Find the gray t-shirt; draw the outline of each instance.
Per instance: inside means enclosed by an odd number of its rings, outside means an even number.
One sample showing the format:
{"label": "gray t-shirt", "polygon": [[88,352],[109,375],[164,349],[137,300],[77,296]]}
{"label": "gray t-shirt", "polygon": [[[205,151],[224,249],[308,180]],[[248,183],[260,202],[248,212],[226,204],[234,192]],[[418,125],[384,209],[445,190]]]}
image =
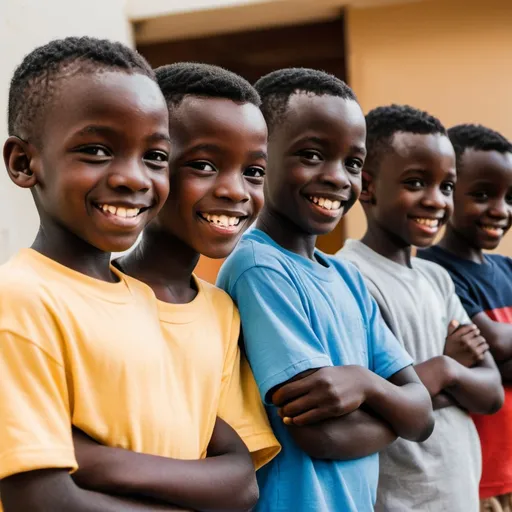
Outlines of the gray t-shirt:
{"label": "gray t-shirt", "polygon": [[[390,512],[479,512],[478,486],[481,474],[481,451],[477,431],[470,416],[458,407],[453,406],[435,411],[436,424],[432,436],[422,444],[399,439],[381,453],[378,495],[375,510]],[[357,266],[364,276],[369,289],[379,305],[384,319],[417,364],[443,354],[449,322],[454,319],[462,324],[470,322],[454,290],[454,285],[447,272],[441,267],[428,261],[412,258],[412,268],[400,265],[380,255],[359,241],[349,239],[337,256],[349,260]]]}

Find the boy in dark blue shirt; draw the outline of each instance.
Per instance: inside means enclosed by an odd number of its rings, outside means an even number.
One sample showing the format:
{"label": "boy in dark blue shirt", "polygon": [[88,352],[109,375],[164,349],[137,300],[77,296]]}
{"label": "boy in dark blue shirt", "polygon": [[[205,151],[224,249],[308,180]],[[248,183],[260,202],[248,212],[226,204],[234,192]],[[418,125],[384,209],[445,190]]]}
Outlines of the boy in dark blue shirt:
{"label": "boy in dark blue shirt", "polygon": [[446,232],[439,244],[429,249],[419,252],[419,257],[438,263],[448,270],[454,282],[456,291],[468,314],[484,335],[499,366],[505,386],[505,404],[499,412],[492,416],[473,416],[481,439],[483,458],[483,471],[480,487],[480,495],[483,509],[508,510],[512,503],[512,389],[509,385],[512,379],[512,259],[496,254],[487,254],[483,251],[496,249],[512,224],[512,144],[499,133],[480,125],[459,125],[450,129],[448,133],[456,152],[458,177],[454,197],[454,213],[447,226]]}

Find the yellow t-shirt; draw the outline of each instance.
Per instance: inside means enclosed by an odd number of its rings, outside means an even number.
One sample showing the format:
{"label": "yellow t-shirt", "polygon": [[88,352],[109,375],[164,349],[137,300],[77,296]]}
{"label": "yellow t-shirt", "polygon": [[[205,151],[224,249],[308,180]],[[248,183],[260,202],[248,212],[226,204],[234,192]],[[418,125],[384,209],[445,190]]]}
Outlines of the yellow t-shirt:
{"label": "yellow t-shirt", "polygon": [[70,428],[73,424],[104,444],[161,456],[188,459],[197,458],[197,439],[188,434],[192,419],[189,414],[189,397],[182,392],[183,388],[177,377],[172,352],[162,333],[156,298],[149,287],[112,269],[120,278],[119,283],[107,283],[78,273],[30,249],[24,249],[0,269],[0,478],[30,470],[49,468],[77,468]]}
{"label": "yellow t-shirt", "polygon": [[240,329],[240,318],[232,299],[222,290],[195,277],[198,293],[194,300],[187,304],[174,304],[158,301],[161,321],[165,337],[173,354],[174,371],[189,398],[190,424],[189,435],[197,439],[198,453],[196,458],[205,457],[217,415],[221,417],[236,430],[251,452],[255,466],[259,468],[273,458],[279,451],[280,447],[272,432],[253,376],[246,358],[241,356],[238,344]]}

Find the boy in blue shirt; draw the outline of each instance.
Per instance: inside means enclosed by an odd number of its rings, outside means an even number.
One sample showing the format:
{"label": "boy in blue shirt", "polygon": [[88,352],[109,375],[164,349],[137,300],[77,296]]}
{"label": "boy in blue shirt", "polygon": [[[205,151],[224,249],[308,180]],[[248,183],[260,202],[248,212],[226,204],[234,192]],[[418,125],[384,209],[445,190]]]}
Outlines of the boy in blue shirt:
{"label": "boy in blue shirt", "polygon": [[316,237],[332,230],[357,199],[361,190],[361,172],[366,154],[364,117],[352,90],[337,78],[318,71],[305,69],[284,69],[265,76],[256,83],[269,129],[269,158],[265,188],[265,204],[254,230],[246,234],[221,269],[217,283],[233,297],[239,308],[244,332],[245,348],[276,436],[282,445],[282,452],[259,473],[260,499],[257,511],[335,511],[367,512],[373,510],[378,476],[378,452],[399,436],[418,441],[427,439],[433,427],[431,403],[427,392],[410,366],[412,361],[382,321],[376,304],[369,294],[359,273],[352,265],[339,262],[315,249]]}
{"label": "boy in blue shirt", "polygon": [[445,235],[438,245],[419,252],[419,257],[441,264],[451,275],[457,293],[468,315],[479,328],[488,342],[491,351],[498,364],[505,387],[505,404],[499,412],[491,416],[473,415],[482,445],[482,478],[480,482],[480,496],[483,510],[508,510],[512,503],[512,389],[510,385],[512,378],[512,259],[496,254],[485,254],[484,250],[495,250],[510,228],[512,221],[512,144],[499,133],[480,125],[463,124],[454,127],[447,131],[456,153],[458,178],[454,196],[454,213],[447,225]]}

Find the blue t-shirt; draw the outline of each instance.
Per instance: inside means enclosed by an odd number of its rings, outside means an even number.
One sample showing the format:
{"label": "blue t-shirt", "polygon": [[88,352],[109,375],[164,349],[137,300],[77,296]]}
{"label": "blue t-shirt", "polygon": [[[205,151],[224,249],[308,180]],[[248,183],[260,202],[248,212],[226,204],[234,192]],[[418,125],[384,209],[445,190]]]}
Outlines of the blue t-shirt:
{"label": "blue t-shirt", "polygon": [[454,283],[456,292],[460,299],[470,318],[481,312],[486,312],[489,317],[495,321],[501,322],[512,323],[512,259],[498,254],[484,254],[484,263],[480,264],[458,257],[438,246],[434,246],[428,249],[418,251],[418,257],[431,261],[440,265],[448,271]]}
{"label": "blue t-shirt", "polygon": [[260,500],[255,510],[259,512],[371,512],[375,501],[379,467],[377,454],[350,461],[328,461],[311,458],[297,446],[277,413],[277,408],[270,403],[269,391],[304,371],[325,366],[356,364],[368,368],[386,379],[413,362],[382,320],[376,303],[369,293],[359,272],[353,265],[315,251],[316,262],[302,257],[281,247],[262,231],[254,229],[244,236],[234,252],[222,266],[217,284],[232,296],[240,311],[247,355],[253,371],[273,429],[282,446],[282,451],[273,461],[259,471]]}

